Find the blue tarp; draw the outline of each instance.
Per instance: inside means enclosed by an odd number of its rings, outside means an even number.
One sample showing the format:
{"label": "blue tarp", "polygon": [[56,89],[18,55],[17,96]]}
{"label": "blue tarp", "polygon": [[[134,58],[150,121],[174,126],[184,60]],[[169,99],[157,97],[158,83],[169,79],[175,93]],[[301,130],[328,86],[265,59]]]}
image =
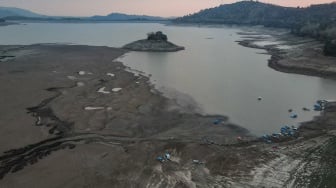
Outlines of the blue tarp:
{"label": "blue tarp", "polygon": [[293,119],[298,117],[298,115],[296,114],[291,114],[290,117],[293,118]]}

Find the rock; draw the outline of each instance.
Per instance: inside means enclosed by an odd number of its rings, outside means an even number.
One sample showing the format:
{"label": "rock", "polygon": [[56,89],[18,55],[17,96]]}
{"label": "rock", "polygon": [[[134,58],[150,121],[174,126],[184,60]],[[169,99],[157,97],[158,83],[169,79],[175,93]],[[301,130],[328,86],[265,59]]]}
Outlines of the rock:
{"label": "rock", "polygon": [[186,49],[185,48],[181,46],[178,46],[168,41],[167,40],[167,36],[162,33],[161,31],[154,33],[149,33],[147,39],[139,40],[128,44],[123,47],[123,48],[134,51],[143,51],[162,52],[172,52],[182,50]]}

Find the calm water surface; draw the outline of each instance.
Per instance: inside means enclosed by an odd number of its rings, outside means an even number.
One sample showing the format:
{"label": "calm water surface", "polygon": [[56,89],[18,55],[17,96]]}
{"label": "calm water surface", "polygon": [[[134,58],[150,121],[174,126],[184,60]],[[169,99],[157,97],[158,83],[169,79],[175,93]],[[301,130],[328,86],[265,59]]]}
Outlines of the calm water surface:
{"label": "calm water surface", "polygon": [[[113,23],[94,24],[51,24],[41,23],[37,24],[15,25],[0,28],[1,44],[65,43],[120,47],[127,43],[143,38],[147,32],[160,30],[167,34],[170,41],[186,47],[185,51],[171,53],[130,52],[120,59],[129,67],[152,75],[151,80],[159,90],[163,91],[168,96],[174,98],[181,102],[190,102],[195,101],[202,109],[204,113],[228,115],[232,122],[247,128],[252,132],[259,135],[276,131],[284,124],[296,125],[300,122],[309,120],[318,113],[312,112],[305,112],[300,109],[304,107],[311,108],[317,99],[336,99],[336,81],[307,76],[277,72],[267,67],[267,62],[269,55],[262,54],[263,50],[252,49],[239,46],[235,41],[241,38],[235,33],[240,32],[239,28],[220,27],[216,28],[166,26],[159,24]],[[293,109],[298,115],[297,119],[290,119],[288,109]],[[258,95],[262,97],[262,101],[257,100]]]}

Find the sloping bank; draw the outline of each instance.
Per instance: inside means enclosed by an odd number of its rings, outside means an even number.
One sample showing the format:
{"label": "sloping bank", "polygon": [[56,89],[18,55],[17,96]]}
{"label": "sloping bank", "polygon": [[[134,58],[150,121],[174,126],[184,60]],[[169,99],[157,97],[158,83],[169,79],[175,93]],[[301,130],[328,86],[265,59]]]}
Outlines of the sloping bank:
{"label": "sloping bank", "polygon": [[301,74],[313,76],[319,76],[319,77],[335,79],[336,77],[336,57],[326,56],[323,53],[324,44],[314,39],[305,37],[298,37],[290,34],[284,30],[279,29],[259,28],[253,28],[255,29],[249,32],[244,32],[238,33],[244,36],[244,40],[236,41],[241,45],[248,47],[262,49],[266,50],[271,56],[268,63],[269,67],[281,72]]}
{"label": "sloping bank", "polygon": [[[336,102],[333,101],[328,103],[326,110],[316,117],[311,121],[302,123],[299,129],[299,137],[295,140],[277,144],[276,147],[271,146],[276,156],[271,160],[256,168],[251,172],[253,178],[233,185],[239,186],[268,187],[336,187],[335,177],[336,171],[334,157],[336,149]],[[324,56],[322,51],[323,44],[313,39],[294,36],[283,30],[275,29],[275,30],[264,28],[256,28],[246,32],[241,32],[240,35],[244,36],[244,40],[236,41],[242,46],[266,50],[271,56],[268,63],[269,67],[281,72],[301,74],[326,78],[336,79],[336,58]]]}

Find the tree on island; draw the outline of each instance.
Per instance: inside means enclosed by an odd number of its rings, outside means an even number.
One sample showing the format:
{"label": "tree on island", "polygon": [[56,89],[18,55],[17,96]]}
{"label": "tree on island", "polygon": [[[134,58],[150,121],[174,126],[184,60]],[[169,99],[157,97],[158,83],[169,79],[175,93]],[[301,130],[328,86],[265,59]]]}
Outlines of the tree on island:
{"label": "tree on island", "polygon": [[153,32],[147,33],[147,39],[142,39],[125,45],[123,48],[130,50],[137,51],[143,51],[162,52],[173,52],[186,49],[182,46],[178,46],[168,41],[168,37],[160,31],[156,31],[158,32]]}
{"label": "tree on island", "polygon": [[166,41],[168,40],[167,35],[164,34],[160,31],[155,32],[157,33],[152,32],[147,34],[147,40],[162,41]]}

